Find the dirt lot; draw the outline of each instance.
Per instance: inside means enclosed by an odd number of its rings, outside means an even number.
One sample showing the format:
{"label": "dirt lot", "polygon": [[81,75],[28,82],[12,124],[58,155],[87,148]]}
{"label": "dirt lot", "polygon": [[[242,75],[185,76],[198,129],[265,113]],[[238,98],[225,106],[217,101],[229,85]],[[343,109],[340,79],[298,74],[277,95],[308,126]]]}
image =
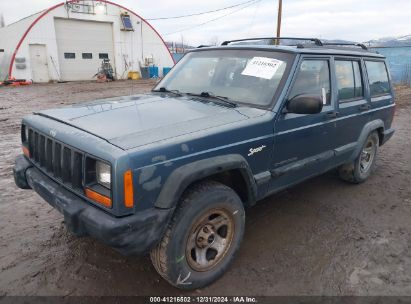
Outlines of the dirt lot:
{"label": "dirt lot", "polygon": [[[186,294],[208,295],[411,295],[411,88],[397,88],[398,104],[395,125],[397,131],[393,139],[381,149],[375,174],[365,184],[354,186],[340,181],[333,172],[321,176],[268,199],[247,212],[246,235],[238,257],[224,277],[210,287]],[[65,230],[62,216],[33,192],[16,189],[12,177],[13,158],[20,153],[19,126],[21,117],[37,109],[60,106],[98,98],[132,94],[149,90],[152,82],[117,82],[109,84],[83,83],[37,85],[18,88],[0,88],[0,275],[0,295],[178,295],[182,293],[167,284],[158,276],[147,257],[126,257],[88,238],[76,239]]]}

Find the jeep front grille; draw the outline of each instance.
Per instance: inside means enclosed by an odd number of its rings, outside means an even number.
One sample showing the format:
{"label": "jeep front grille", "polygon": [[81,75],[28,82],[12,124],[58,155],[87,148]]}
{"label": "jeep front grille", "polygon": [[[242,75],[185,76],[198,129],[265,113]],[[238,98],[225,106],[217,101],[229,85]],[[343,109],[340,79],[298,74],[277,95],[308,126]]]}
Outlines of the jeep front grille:
{"label": "jeep front grille", "polygon": [[77,191],[82,192],[84,183],[84,153],[51,138],[33,129],[29,128],[28,137],[28,146],[31,161],[45,173],[67,186]]}

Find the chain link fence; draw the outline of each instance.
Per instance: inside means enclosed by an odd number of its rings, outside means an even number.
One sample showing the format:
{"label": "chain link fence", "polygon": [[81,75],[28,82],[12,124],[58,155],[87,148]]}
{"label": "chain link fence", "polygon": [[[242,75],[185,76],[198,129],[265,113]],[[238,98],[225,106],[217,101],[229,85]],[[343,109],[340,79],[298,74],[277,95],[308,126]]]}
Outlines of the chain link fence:
{"label": "chain link fence", "polygon": [[411,86],[411,63],[406,63],[404,67],[403,74],[402,72],[401,84]]}

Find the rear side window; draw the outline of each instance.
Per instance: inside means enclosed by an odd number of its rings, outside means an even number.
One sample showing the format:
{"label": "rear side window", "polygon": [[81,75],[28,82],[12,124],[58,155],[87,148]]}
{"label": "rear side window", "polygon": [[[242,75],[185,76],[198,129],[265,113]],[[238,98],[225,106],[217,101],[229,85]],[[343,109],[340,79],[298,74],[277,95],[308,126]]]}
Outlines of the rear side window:
{"label": "rear side window", "polygon": [[321,96],[324,104],[328,106],[331,102],[331,92],[330,77],[329,60],[304,60],[301,64],[297,76],[290,93],[289,100],[297,96],[297,95],[306,94],[313,94]]}
{"label": "rear side window", "polygon": [[335,63],[336,73],[338,92],[339,101],[342,102],[361,98],[364,96],[363,91],[362,77],[361,76],[360,62],[358,61],[337,60]]}
{"label": "rear side window", "polygon": [[391,93],[388,75],[386,67],[384,61],[366,61],[366,65],[369,82],[370,88],[371,97],[375,97]]}

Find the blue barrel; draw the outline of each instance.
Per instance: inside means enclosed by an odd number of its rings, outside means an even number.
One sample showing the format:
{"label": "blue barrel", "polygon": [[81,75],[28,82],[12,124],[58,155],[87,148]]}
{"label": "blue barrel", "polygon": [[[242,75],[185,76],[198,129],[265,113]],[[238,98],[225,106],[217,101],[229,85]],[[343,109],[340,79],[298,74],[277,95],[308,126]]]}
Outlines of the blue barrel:
{"label": "blue barrel", "polygon": [[158,78],[159,76],[159,71],[158,67],[154,66],[150,66],[149,69],[149,74],[150,78]]}
{"label": "blue barrel", "polygon": [[142,67],[141,70],[141,75],[143,79],[149,79],[150,77],[149,69],[146,67]]}
{"label": "blue barrel", "polygon": [[170,72],[171,68],[169,67],[164,67],[163,70],[163,78],[165,76]]}

